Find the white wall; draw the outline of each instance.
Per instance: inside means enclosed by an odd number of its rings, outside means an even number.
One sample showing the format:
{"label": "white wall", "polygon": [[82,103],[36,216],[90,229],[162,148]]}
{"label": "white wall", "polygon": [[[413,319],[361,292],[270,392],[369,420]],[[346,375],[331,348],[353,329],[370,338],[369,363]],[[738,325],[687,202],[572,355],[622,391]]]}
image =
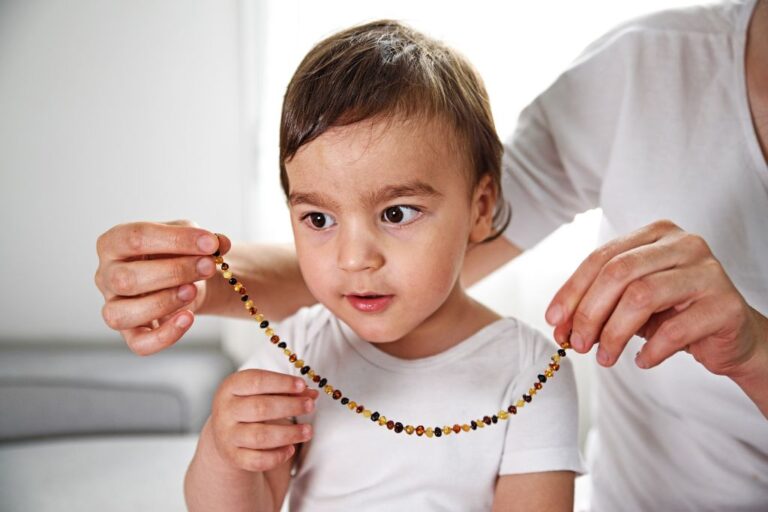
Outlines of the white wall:
{"label": "white wall", "polygon": [[[97,264],[94,244],[98,235],[115,224],[132,220],[169,220],[189,217],[203,226],[240,239],[244,232],[240,103],[238,3],[233,0],[144,1],[90,0],[49,1],[1,0],[0,5],[0,231],[2,235],[0,263],[0,342],[47,339],[118,340],[118,335],[104,327],[100,314],[102,300],[92,280]],[[189,338],[219,337],[218,321],[198,321]]]}

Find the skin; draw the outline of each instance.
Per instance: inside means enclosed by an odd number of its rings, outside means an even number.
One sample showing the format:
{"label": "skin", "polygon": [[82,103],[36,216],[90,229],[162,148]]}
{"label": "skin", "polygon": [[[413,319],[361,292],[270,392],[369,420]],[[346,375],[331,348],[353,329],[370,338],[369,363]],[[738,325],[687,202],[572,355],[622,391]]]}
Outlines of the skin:
{"label": "skin", "polygon": [[[491,235],[496,192],[487,176],[472,186],[468,161],[454,152],[453,134],[436,121],[373,120],[331,129],[301,148],[286,165],[290,184],[289,204],[299,264],[308,288],[320,301],[361,336],[383,351],[401,358],[419,358],[441,353],[501,317],[468,297],[459,279],[466,250]],[[311,439],[311,426],[290,424],[290,418],[312,411],[317,392],[306,390],[301,379],[261,370],[247,370],[235,373],[222,384],[214,400],[213,412],[203,432],[186,478],[185,493],[189,510],[278,510],[290,483],[290,472],[297,446]],[[564,471],[502,476],[498,479],[494,502],[495,510],[572,510],[574,473]],[[347,296],[361,292],[391,295],[389,306],[380,312],[361,311],[353,307]]]}

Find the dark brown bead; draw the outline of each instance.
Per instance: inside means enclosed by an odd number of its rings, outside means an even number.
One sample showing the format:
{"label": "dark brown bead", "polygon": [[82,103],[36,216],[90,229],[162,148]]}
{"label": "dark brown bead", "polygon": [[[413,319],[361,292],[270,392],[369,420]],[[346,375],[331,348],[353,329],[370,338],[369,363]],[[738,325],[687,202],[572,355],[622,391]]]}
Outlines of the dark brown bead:
{"label": "dark brown bead", "polygon": [[273,344],[275,344],[279,342],[280,340],[279,336],[275,335],[273,335],[270,339]]}
{"label": "dark brown bead", "polygon": [[491,418],[489,416],[485,416],[483,417],[483,421],[486,425],[490,425],[491,423]]}
{"label": "dark brown bead", "polygon": [[313,382],[318,383],[321,379],[322,378],[318,375],[314,375],[313,379]]}
{"label": "dark brown bead", "polygon": [[554,371],[558,371],[560,367],[560,365],[554,362],[549,364],[550,368]]}
{"label": "dark brown bead", "polygon": [[269,326],[269,322],[266,320],[265,320],[260,323],[260,328],[265,329]]}
{"label": "dark brown bead", "polygon": [[229,269],[229,265],[226,263],[222,263],[221,266],[221,270],[225,271]]}
{"label": "dark brown bead", "polygon": [[535,382],[534,384],[534,388],[537,390],[541,390],[542,388],[542,384],[539,382]]}
{"label": "dark brown bead", "polygon": [[217,249],[213,254],[212,256],[217,257],[221,256],[220,250]]}
{"label": "dark brown bead", "polygon": [[355,410],[358,414],[363,412],[365,409],[363,405],[358,405]]}
{"label": "dark brown bead", "polygon": [[400,433],[402,432],[404,428],[401,422],[396,422],[394,428],[395,433]]}
{"label": "dark brown bead", "polygon": [[278,348],[282,348],[283,349],[287,347],[287,344],[284,342],[280,342],[277,346]]}
{"label": "dark brown bead", "polygon": [[460,425],[456,424],[455,424],[452,429],[454,433],[459,434],[461,431],[462,430]]}
{"label": "dark brown bead", "polygon": [[507,410],[510,414],[514,414],[513,415],[517,413],[517,409],[515,405],[510,405]]}
{"label": "dark brown bead", "polygon": [[541,374],[538,375],[538,380],[542,383],[546,383],[547,379],[547,378],[545,375]]}
{"label": "dark brown bead", "polygon": [[241,299],[242,302],[247,302],[249,300],[249,296],[244,294],[245,295],[242,295],[240,299]]}
{"label": "dark brown bead", "polygon": [[335,390],[332,395],[332,397],[335,401],[336,400],[340,399],[342,395],[341,391],[337,390]]}
{"label": "dark brown bead", "polygon": [[341,402],[342,405],[345,405],[349,403],[349,398],[345,397],[343,397],[340,402]]}
{"label": "dark brown bead", "polygon": [[257,309],[254,307],[253,307],[249,309],[249,313],[252,315],[255,315],[257,313]]}
{"label": "dark brown bead", "polygon": [[292,363],[296,361],[297,361],[298,358],[296,354],[292,354],[289,358],[289,361]]}
{"label": "dark brown bead", "polygon": [[442,435],[442,431],[440,427],[436,427],[434,430],[434,435],[437,437],[441,437]]}
{"label": "dark brown bead", "polygon": [[245,287],[241,287],[238,292],[242,295],[246,295],[247,291]]}
{"label": "dark brown bead", "polygon": [[420,425],[416,427],[415,431],[417,435],[417,436],[421,436],[424,434],[425,430],[423,426],[421,425]]}
{"label": "dark brown bead", "polygon": [[327,383],[327,379],[322,377],[318,383],[318,387],[323,388],[324,388]]}
{"label": "dark brown bead", "polygon": [[532,401],[532,397],[529,395],[525,394],[524,393],[522,397],[524,401],[530,403]]}
{"label": "dark brown bead", "polygon": [[303,366],[300,370],[300,371],[302,375],[306,375],[309,371],[310,370],[310,366],[306,365],[308,366]]}
{"label": "dark brown bead", "polygon": [[495,415],[493,415],[491,419],[493,424],[496,424],[498,421],[498,417]]}
{"label": "dark brown bead", "polygon": [[559,350],[558,348],[558,355],[560,355],[562,357],[566,357],[567,354],[565,349],[560,348]]}
{"label": "dark brown bead", "polygon": [[370,418],[371,420],[375,422],[379,420],[380,417],[380,413],[376,412],[373,412]]}
{"label": "dark brown bead", "polygon": [[473,419],[470,424],[470,426],[472,430],[476,430],[478,428],[477,424]]}
{"label": "dark brown bead", "polygon": [[228,280],[228,282],[229,284],[235,286],[233,285],[237,284],[237,279],[233,277]]}
{"label": "dark brown bead", "polygon": [[392,430],[395,426],[395,422],[391,420],[387,421],[386,425],[389,430]]}

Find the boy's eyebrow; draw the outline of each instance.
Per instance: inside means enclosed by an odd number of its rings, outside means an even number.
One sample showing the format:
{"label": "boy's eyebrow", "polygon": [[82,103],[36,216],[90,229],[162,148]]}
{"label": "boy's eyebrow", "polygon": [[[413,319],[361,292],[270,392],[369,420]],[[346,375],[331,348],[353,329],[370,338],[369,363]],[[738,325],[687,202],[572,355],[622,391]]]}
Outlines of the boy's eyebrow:
{"label": "boy's eyebrow", "polygon": [[[367,204],[376,204],[394,199],[399,197],[410,196],[441,196],[443,195],[430,185],[420,181],[414,181],[403,184],[387,186],[369,195],[366,199]],[[292,192],[288,198],[289,205],[308,204],[324,207],[338,208],[339,204],[335,201],[313,192]]]}

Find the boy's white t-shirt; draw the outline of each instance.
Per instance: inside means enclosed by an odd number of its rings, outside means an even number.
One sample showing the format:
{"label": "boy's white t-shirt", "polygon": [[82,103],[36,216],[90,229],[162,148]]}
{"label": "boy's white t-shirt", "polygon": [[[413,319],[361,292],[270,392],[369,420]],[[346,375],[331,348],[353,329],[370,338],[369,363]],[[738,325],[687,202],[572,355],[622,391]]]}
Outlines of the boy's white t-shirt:
{"label": "boy's white t-shirt", "polygon": [[[524,111],[505,151],[504,194],[512,206],[513,218],[505,236],[514,243],[526,249],[581,211],[596,207],[603,208],[602,242],[661,219],[670,219],[685,230],[703,236],[749,305],[768,316],[768,166],[760,149],[748,107],[744,71],[745,37],[754,2],[732,2],[660,13],[621,26],[593,44],[557,81]],[[653,370],[639,370],[633,360],[643,341],[635,337],[613,369],[597,369],[596,441],[587,454],[593,481],[593,507],[595,511],[686,510],[768,510],[768,422],[734,382],[710,373],[689,355],[680,352]]]}
{"label": "boy's white t-shirt", "polygon": [[[532,401],[509,419],[478,430],[440,438],[393,433],[321,393],[314,413],[297,419],[314,425],[314,438],[302,447],[290,489],[290,510],[335,511],[449,510],[461,511],[490,510],[498,475],[559,470],[583,471],[578,448],[577,397],[572,367],[566,356],[554,377],[548,380]],[[359,337],[321,305],[303,309],[278,325],[277,333],[300,358],[352,400],[397,422],[435,428],[489,416],[521,399],[548,364],[557,347],[533,329],[513,319],[499,319],[447,351],[427,358],[405,360],[390,356]],[[265,338],[255,340],[256,351],[243,368],[257,368],[296,375],[301,375],[282,352]]]}

